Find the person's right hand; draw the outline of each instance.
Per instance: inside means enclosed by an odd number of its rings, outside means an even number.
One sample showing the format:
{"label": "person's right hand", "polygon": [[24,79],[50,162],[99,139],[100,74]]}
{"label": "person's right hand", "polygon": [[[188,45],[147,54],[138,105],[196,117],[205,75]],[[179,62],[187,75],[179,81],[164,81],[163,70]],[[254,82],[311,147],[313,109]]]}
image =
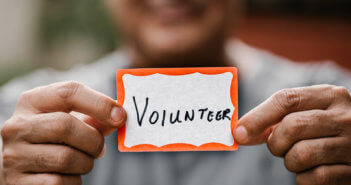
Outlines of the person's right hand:
{"label": "person's right hand", "polygon": [[[1,131],[3,142],[3,169],[4,179],[7,185],[60,185],[67,184],[71,185],[82,184],[81,175],[89,173],[92,169],[94,164],[94,159],[98,157],[104,148],[104,135],[110,134],[125,123],[126,117],[125,111],[114,100],[79,83],[75,82],[65,82],[37,88],[24,93],[20,97],[13,115],[9,120],[5,122]],[[70,114],[71,110],[90,116],[88,124],[75,117]]]}

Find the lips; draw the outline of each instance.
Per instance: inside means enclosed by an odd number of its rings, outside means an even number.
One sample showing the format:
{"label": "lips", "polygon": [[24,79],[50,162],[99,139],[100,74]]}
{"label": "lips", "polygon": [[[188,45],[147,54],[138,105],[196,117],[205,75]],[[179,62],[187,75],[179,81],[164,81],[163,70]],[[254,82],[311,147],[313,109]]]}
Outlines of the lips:
{"label": "lips", "polygon": [[201,3],[197,2],[198,1],[184,0],[149,0],[148,5],[149,9],[153,16],[153,18],[155,18],[159,20],[163,23],[175,23],[188,20],[197,16],[201,15],[202,9]]}

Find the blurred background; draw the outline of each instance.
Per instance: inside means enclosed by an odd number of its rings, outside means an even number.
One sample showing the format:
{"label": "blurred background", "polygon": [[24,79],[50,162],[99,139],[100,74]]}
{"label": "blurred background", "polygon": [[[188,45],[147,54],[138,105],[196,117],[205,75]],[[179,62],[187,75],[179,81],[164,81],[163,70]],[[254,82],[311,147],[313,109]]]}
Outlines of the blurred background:
{"label": "blurred background", "polygon": [[[43,67],[51,67],[61,70],[67,69],[77,64],[92,62],[119,47],[121,41],[118,31],[113,25],[101,0],[0,0],[0,85],[15,77]],[[244,14],[233,34],[250,45],[266,49],[280,55],[299,62],[306,61],[333,60],[351,70],[351,0],[244,0]]]}

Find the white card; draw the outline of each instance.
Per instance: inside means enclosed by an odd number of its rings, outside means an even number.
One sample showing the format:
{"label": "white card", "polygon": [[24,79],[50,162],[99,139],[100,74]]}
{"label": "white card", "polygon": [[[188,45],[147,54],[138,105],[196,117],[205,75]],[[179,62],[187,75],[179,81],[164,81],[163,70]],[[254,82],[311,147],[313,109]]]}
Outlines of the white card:
{"label": "white card", "polygon": [[[232,133],[233,126],[237,120],[237,95],[231,94],[237,92],[234,88],[237,77],[232,68],[220,68],[228,70],[215,74],[205,74],[197,71],[206,69],[209,70],[212,68],[189,68],[196,71],[191,73],[187,72],[182,75],[170,75],[163,71],[167,69],[139,69],[140,70],[158,70],[152,72],[148,75],[141,75],[133,74],[133,70],[129,70],[121,75],[119,80],[123,83],[123,106],[127,113],[128,118],[123,131],[123,143],[124,151],[162,151],[217,150],[232,150],[237,148]],[[183,69],[168,69],[169,70],[185,70]],[[212,149],[207,145],[212,145]],[[214,68],[215,70],[219,70],[219,68]]]}

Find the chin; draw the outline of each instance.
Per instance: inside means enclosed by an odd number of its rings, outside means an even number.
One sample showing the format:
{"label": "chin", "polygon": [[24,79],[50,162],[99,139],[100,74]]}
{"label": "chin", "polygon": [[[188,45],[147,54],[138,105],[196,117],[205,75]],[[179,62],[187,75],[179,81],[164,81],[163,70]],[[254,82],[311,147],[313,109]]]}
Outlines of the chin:
{"label": "chin", "polygon": [[205,32],[202,30],[187,28],[174,28],[172,29],[156,29],[144,30],[143,34],[139,40],[138,47],[139,51],[142,51],[143,57],[148,60],[148,62],[154,66],[161,67],[187,67],[200,66],[202,62],[210,57],[211,53],[216,52],[216,50],[223,46],[223,41],[217,33],[213,32]]}
{"label": "chin", "polygon": [[145,59],[146,58],[150,64],[151,63],[156,66],[163,67],[161,66],[170,67],[181,67],[190,66],[197,61],[200,53],[202,53],[201,49],[199,46],[199,41],[193,40],[187,40],[183,42],[178,40],[176,41],[172,40],[167,42],[163,41],[161,43],[157,41],[150,42],[144,45],[144,50],[143,54]]}

